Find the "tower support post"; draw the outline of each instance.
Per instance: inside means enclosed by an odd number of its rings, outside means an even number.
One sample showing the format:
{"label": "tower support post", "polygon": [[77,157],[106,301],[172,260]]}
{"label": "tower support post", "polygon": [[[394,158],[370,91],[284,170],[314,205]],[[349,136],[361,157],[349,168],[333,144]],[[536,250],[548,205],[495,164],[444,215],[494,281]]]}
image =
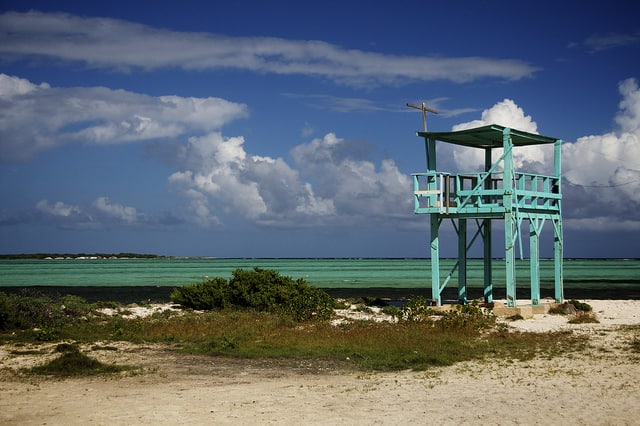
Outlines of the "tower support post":
{"label": "tower support post", "polygon": [[458,221],[458,302],[462,304],[467,304],[467,219],[461,217]]}
{"label": "tower support post", "polygon": [[531,305],[540,305],[540,279],[539,270],[540,266],[539,257],[539,233],[537,220],[530,218],[530,271]]}
{"label": "tower support post", "polygon": [[432,214],[430,217],[430,243],[431,265],[432,296],[433,302],[438,306],[442,304],[440,292],[440,274],[439,251],[439,230],[440,222],[436,214]]}

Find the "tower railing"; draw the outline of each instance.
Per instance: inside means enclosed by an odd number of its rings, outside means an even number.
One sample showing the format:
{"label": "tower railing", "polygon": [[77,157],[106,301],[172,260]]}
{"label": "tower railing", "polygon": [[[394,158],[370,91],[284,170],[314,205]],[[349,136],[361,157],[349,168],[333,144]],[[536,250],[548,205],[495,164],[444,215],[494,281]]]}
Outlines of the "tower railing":
{"label": "tower railing", "polygon": [[466,213],[494,215],[506,212],[504,205],[505,196],[512,196],[512,207],[524,212],[530,211],[554,213],[560,213],[559,201],[561,197],[558,190],[560,182],[559,177],[527,173],[514,172],[514,178],[512,194],[508,194],[503,185],[503,173],[478,172],[453,174],[443,172],[412,173],[414,185],[414,213],[466,214]]}

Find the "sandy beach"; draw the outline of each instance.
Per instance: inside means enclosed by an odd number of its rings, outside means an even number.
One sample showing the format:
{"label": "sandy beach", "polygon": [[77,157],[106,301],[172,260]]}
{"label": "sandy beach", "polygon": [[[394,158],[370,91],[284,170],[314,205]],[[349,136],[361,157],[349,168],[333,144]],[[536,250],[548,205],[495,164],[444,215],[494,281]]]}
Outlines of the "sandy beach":
{"label": "sandy beach", "polygon": [[388,424],[405,423],[451,425],[455,424],[542,425],[556,424],[621,425],[639,424],[640,414],[640,354],[630,350],[630,343],[640,339],[640,300],[588,300],[600,322],[596,324],[568,324],[566,317],[546,314],[508,323],[513,330],[540,332],[566,329],[589,336],[591,347],[588,351],[558,358],[527,361],[506,360],[464,363],[420,372],[407,371],[379,373],[345,370],[327,363],[274,360],[240,360],[179,354],[161,346],[109,342],[118,351],[100,351],[91,354],[102,361],[131,364],[140,367],[141,373],[119,377],[100,377],[58,380],[15,374],[18,368],[46,360],[43,356],[13,355],[9,345],[0,347],[0,423],[22,425],[92,424],[98,425],[163,424]]}

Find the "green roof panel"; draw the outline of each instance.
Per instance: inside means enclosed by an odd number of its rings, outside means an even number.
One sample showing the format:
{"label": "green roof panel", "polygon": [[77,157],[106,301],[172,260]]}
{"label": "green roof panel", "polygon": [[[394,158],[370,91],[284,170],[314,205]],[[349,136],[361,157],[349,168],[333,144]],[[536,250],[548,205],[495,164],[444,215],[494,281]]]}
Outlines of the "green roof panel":
{"label": "green roof panel", "polygon": [[503,146],[503,135],[506,129],[510,133],[511,139],[514,146],[522,146],[554,143],[559,139],[522,131],[494,124],[485,126],[458,131],[446,132],[417,132],[417,136],[433,138],[436,140],[469,147],[484,148],[498,148]]}

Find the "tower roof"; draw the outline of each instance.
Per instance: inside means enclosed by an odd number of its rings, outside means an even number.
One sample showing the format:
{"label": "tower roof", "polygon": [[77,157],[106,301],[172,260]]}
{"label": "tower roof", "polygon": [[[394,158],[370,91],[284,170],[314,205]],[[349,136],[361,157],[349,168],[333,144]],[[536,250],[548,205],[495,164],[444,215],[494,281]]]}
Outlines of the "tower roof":
{"label": "tower roof", "polygon": [[551,144],[556,142],[559,138],[550,137],[518,130],[494,124],[485,126],[458,131],[446,132],[417,132],[417,136],[432,138],[436,140],[469,147],[484,148],[496,148],[503,147],[503,134],[508,131],[514,146],[522,146],[544,144]]}

